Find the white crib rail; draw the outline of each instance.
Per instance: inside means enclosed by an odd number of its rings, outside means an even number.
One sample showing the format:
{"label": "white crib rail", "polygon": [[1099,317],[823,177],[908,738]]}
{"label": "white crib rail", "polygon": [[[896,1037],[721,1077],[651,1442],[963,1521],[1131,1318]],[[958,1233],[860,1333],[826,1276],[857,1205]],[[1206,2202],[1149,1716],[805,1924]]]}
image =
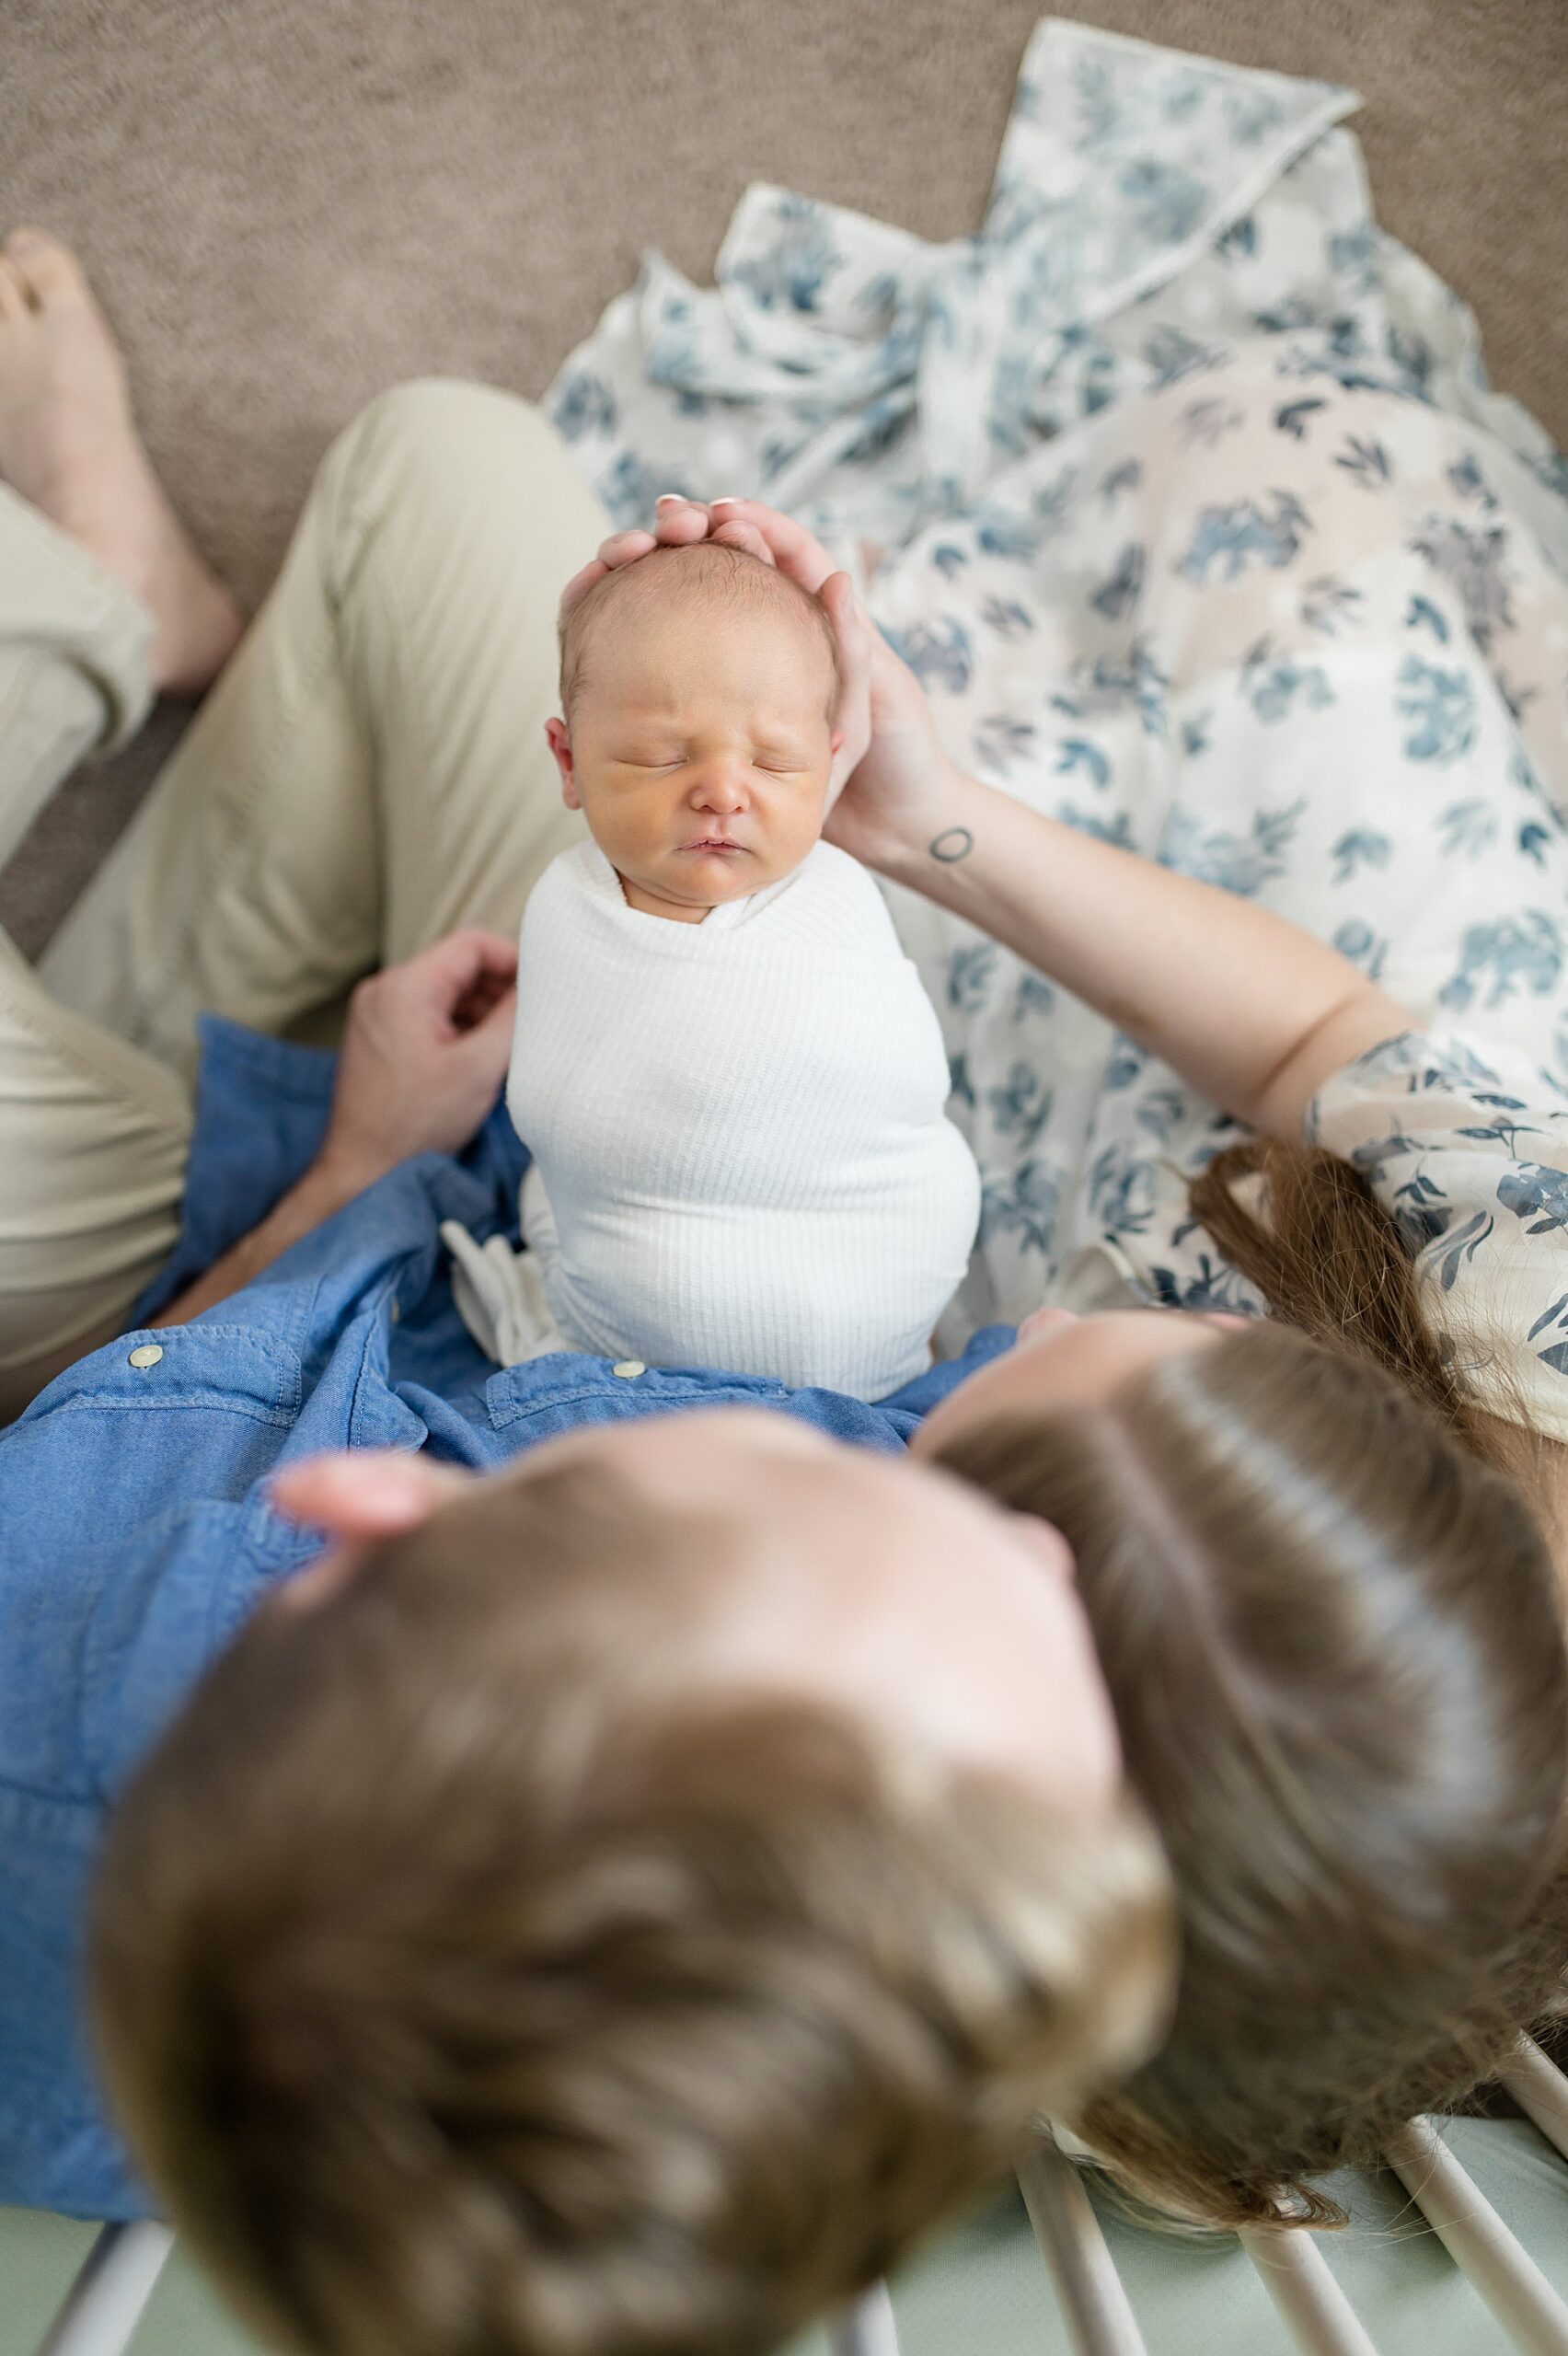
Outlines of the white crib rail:
{"label": "white crib rail", "polygon": [[129,2344],[169,2252],[173,2237],[165,2226],[153,2223],[106,2225],[97,2236],[38,2350],[38,2356],[120,2356]]}
{"label": "white crib rail", "polygon": [[1568,2356],[1568,2307],[1451,2154],[1433,2121],[1418,2118],[1385,2146],[1387,2159],[1454,2260],[1526,2356]]}
{"label": "white crib rail", "polygon": [[900,2356],[898,2337],[891,2295],[884,2281],[871,2287],[831,2332],[832,2356]]}
{"label": "white crib rail", "polygon": [[1078,2356],[1147,2356],[1145,2344],[1078,2170],[1048,2134],[1042,2133],[1019,2163],[1019,2179],[1037,2242],[1052,2277]]}
{"label": "white crib rail", "polygon": [[[1389,2142],[1387,2159],[1467,2281],[1504,2327],[1521,2356],[1568,2356],[1568,2307],[1441,2140],[1441,2122],[1418,2119]],[[1149,2356],[1080,2173],[1049,2134],[1042,2134],[1020,2161],[1019,2178],[1033,2230],[1055,2288],[1077,2356]],[[99,2233],[38,2351],[38,2356],[125,2356],[173,2240],[161,2224],[108,2225]],[[1240,2241],[1301,2356],[1378,2356],[1375,2345],[1309,2234],[1248,2232]],[[1524,2038],[1502,2082],[1542,2135],[1568,2158],[1568,2080],[1530,2039]],[[899,2356],[898,2335],[888,2286],[879,2282],[828,2329],[833,2356]]]}

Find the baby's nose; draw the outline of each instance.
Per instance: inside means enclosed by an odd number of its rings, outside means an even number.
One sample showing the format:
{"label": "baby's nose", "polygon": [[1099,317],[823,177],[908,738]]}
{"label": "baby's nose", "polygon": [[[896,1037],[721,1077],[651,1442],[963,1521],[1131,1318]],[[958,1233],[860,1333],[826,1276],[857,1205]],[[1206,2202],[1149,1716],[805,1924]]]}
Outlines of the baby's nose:
{"label": "baby's nose", "polygon": [[694,802],[703,807],[718,811],[734,811],[745,806],[747,791],[742,773],[724,763],[717,763],[710,766],[698,780],[693,790]]}

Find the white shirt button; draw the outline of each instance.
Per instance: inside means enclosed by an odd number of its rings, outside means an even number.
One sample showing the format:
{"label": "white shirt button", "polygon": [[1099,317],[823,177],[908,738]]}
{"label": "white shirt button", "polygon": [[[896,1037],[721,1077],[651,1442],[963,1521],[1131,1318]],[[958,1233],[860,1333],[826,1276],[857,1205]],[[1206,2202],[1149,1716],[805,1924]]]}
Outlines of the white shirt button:
{"label": "white shirt button", "polygon": [[615,1364],[612,1369],[614,1376],[623,1379],[634,1379],[642,1375],[646,1370],[645,1363],[633,1359],[627,1359]]}
{"label": "white shirt button", "polygon": [[139,1369],[146,1369],[158,1363],[165,1355],[163,1348],[156,1345],[148,1344],[138,1346],[129,1354],[129,1365]]}

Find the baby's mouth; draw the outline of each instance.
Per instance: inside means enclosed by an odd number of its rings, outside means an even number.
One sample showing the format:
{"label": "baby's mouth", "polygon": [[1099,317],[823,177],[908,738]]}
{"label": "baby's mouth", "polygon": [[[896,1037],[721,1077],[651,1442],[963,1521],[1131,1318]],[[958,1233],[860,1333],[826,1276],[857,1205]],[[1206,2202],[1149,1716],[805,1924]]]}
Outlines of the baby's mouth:
{"label": "baby's mouth", "polygon": [[679,847],[683,852],[696,854],[725,852],[742,852],[745,848],[732,838],[720,836],[705,836],[690,839]]}

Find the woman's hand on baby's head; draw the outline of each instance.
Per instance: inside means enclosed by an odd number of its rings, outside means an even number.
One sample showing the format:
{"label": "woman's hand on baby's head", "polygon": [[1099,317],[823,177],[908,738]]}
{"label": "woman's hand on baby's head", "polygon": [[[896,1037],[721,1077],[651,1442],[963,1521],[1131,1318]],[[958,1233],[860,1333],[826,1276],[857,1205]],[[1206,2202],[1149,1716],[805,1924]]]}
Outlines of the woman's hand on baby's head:
{"label": "woman's hand on baby's head", "polygon": [[612,535],[601,544],[595,557],[568,582],[560,598],[560,614],[563,618],[587,592],[610,572],[640,559],[660,547],[691,545],[711,537],[744,550],[772,566],[776,560],[764,535],[755,524],[727,517],[725,511],[736,502],[715,502],[713,514],[708,504],[674,492],[659,498],[655,531],[628,530]]}

